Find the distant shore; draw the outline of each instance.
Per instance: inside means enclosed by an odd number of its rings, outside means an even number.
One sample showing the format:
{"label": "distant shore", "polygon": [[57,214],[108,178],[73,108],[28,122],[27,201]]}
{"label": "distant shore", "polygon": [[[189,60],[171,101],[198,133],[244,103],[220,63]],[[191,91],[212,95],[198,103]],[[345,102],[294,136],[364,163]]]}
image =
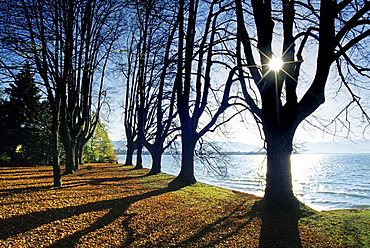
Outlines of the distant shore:
{"label": "distant shore", "polygon": [[[223,152],[215,153],[217,152],[211,153],[204,153],[200,155],[219,155],[223,156],[234,155],[264,155],[267,153],[263,152],[252,152],[254,151],[248,152],[236,151],[233,151],[229,152]],[[118,155],[125,155],[128,153],[125,151],[119,151],[115,150],[115,154]],[[175,154],[168,152],[164,152],[163,155],[180,155],[180,153]],[[141,154],[145,155],[149,155],[151,154],[147,151],[145,151]]]}

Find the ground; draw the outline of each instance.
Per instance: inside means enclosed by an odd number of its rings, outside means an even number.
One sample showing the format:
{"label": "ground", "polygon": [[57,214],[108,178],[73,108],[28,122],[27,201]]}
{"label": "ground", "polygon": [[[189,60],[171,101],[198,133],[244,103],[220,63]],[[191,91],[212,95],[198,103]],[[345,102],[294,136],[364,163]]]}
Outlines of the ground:
{"label": "ground", "polygon": [[199,183],[177,190],[166,188],[173,177],[165,174],[145,176],[148,170],[134,170],[130,167],[108,164],[86,164],[76,174],[63,177],[63,188],[52,188],[52,167],[0,167],[0,247],[218,247],[370,247],[370,210],[345,210],[325,212],[317,212],[305,208],[306,214],[296,218],[286,213],[270,212],[261,212],[256,206],[260,199],[256,196],[228,190]]}

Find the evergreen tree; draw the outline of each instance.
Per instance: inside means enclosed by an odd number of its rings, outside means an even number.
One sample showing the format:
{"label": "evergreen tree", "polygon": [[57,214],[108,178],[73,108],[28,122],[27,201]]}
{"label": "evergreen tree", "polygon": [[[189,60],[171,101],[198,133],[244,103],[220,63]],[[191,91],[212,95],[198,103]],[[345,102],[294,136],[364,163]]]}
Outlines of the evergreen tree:
{"label": "evergreen tree", "polygon": [[17,75],[14,81],[5,91],[7,99],[3,98],[0,104],[0,135],[2,138],[0,142],[0,152],[2,161],[10,162],[14,165],[26,165],[31,164],[33,165],[48,164],[50,151],[50,132],[45,125],[48,120],[49,112],[47,102],[41,101],[41,97],[39,90],[36,86],[31,72],[29,66],[26,66],[24,70]]}

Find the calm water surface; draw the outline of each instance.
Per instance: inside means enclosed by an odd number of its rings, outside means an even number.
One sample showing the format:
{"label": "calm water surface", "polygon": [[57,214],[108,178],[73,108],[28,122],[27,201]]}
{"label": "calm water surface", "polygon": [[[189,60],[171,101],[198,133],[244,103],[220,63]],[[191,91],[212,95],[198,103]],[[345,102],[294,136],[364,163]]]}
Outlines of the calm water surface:
{"label": "calm water surface", "polygon": [[[370,208],[370,154],[296,154],[291,157],[292,163],[293,185],[296,197],[306,204],[317,210],[364,208]],[[264,155],[233,155],[227,157],[227,175],[219,176],[203,166],[200,162],[196,162],[195,174],[198,181],[230,189],[263,196],[265,184],[266,162]],[[162,171],[169,174],[176,175],[180,172],[179,161],[168,154],[163,156]],[[148,168],[152,165],[150,156],[143,156],[144,166]],[[124,163],[125,155],[118,155],[119,163]]]}

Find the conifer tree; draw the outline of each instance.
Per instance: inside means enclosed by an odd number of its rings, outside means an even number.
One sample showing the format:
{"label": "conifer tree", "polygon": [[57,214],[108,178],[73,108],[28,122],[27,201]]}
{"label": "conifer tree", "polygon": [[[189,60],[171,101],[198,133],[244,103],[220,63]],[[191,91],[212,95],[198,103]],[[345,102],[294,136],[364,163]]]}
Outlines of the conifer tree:
{"label": "conifer tree", "polygon": [[10,84],[5,90],[4,96],[8,98],[3,100],[0,109],[0,127],[1,144],[0,147],[0,154],[2,154],[2,160],[8,161],[11,160],[14,165],[23,165],[27,164],[36,165],[47,164],[50,160],[50,131],[46,125],[50,116],[47,102],[41,100],[40,92],[36,85],[31,70],[27,64],[24,69],[15,77],[14,83]]}

